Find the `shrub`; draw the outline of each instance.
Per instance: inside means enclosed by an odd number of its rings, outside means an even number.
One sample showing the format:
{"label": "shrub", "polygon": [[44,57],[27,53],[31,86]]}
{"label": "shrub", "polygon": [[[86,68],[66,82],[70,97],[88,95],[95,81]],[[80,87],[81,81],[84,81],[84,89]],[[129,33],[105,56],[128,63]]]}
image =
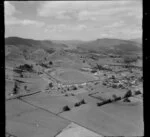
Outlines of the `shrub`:
{"label": "shrub", "polygon": [[53,62],[51,61],[50,60],[49,65],[53,65]]}
{"label": "shrub", "polygon": [[77,90],[77,88],[78,87],[74,86],[73,85],[72,90]]}
{"label": "shrub", "polygon": [[118,85],[114,84],[113,83],[112,88],[117,88],[117,86]]}
{"label": "shrub", "polygon": [[140,92],[142,91],[138,90],[136,92],[135,90],[135,95],[138,95],[142,93]]}
{"label": "shrub", "polygon": [[49,87],[52,88],[53,87],[53,83],[49,83]]}
{"label": "shrub", "polygon": [[99,102],[98,104],[97,102],[97,106],[100,106],[104,104],[103,102]]}
{"label": "shrub", "polygon": [[104,81],[103,84],[105,87],[107,85]]}
{"label": "shrub", "polygon": [[132,102],[127,98],[126,99],[125,97],[124,102]]}
{"label": "shrub", "polygon": [[132,65],[130,64],[133,63],[137,62],[138,58],[136,57],[131,57],[125,56],[123,59],[123,63],[127,64],[126,65],[126,68],[128,68]]}
{"label": "shrub", "polygon": [[63,111],[69,111],[70,109],[67,105],[63,107]]}
{"label": "shrub", "polygon": [[19,90],[19,88],[16,82],[15,83],[13,90],[13,94],[16,94],[14,95],[18,94]]}
{"label": "shrub", "polygon": [[117,98],[118,98],[114,93],[112,96],[115,101]]}
{"label": "shrub", "polygon": [[82,104],[86,104],[85,100],[83,99],[79,102]]}
{"label": "shrub", "polygon": [[128,97],[132,96],[132,94],[131,90],[128,90],[124,96],[124,98],[128,98]]}
{"label": "shrub", "polygon": [[112,101],[113,100],[109,99],[103,102],[106,104],[107,103],[111,103]]}
{"label": "shrub", "polygon": [[21,65],[18,67],[16,68],[18,69],[26,71],[33,72],[33,66],[28,64],[23,64],[25,65]]}
{"label": "shrub", "polygon": [[76,107],[82,105],[78,102],[73,105]]}

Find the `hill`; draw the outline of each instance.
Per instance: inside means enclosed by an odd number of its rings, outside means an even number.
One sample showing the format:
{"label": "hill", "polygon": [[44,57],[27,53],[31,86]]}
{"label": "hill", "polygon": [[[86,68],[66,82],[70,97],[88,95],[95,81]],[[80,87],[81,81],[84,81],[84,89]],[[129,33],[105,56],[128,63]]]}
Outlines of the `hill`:
{"label": "hill", "polygon": [[5,45],[13,45],[19,48],[26,48],[35,49],[40,48],[50,51],[48,50],[53,49],[64,48],[68,46],[64,44],[61,44],[55,43],[49,40],[38,40],[28,39],[17,37],[7,37],[9,38],[5,38]]}
{"label": "hill", "polygon": [[93,41],[85,42],[81,44],[80,43],[77,47],[77,49],[85,51],[95,52],[99,53],[100,52],[119,54],[126,54],[137,53],[141,51],[141,47],[139,47],[139,43],[129,40],[112,39],[105,38],[103,39],[98,39]]}

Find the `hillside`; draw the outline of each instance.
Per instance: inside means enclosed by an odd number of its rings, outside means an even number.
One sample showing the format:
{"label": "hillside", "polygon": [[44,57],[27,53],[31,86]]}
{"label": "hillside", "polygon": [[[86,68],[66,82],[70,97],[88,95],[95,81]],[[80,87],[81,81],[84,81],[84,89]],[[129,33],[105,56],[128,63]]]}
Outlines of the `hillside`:
{"label": "hillside", "polygon": [[29,48],[34,49],[41,48],[47,50],[53,49],[64,48],[68,46],[64,44],[61,44],[55,43],[49,40],[38,40],[28,39],[17,37],[7,37],[9,38],[5,38],[5,45],[13,45],[17,47],[22,49],[25,48]]}
{"label": "hillside", "polygon": [[141,51],[141,49],[136,42],[128,40],[112,39],[105,38],[103,39],[98,39],[93,41],[82,43],[84,44],[80,44],[76,47],[80,50],[86,51],[99,52],[113,53],[118,54],[116,53],[120,54],[125,53],[127,54],[135,52],[134,53],[138,52],[137,53]]}

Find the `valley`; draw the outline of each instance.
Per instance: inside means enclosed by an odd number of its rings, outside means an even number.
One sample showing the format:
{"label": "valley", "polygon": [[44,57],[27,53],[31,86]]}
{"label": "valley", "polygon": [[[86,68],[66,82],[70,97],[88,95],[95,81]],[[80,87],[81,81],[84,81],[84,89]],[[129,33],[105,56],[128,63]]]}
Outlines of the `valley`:
{"label": "valley", "polygon": [[[142,56],[142,50],[139,45],[139,43],[129,40],[107,39],[100,39],[88,42],[80,41],[41,41],[16,37],[5,38],[5,65],[5,77],[6,89],[5,93],[6,105],[6,136],[23,137],[70,137],[74,134],[78,134],[79,137],[86,136],[94,137],[111,136],[143,136],[144,132],[143,113],[143,89]],[[70,44],[73,48],[68,47]]]}

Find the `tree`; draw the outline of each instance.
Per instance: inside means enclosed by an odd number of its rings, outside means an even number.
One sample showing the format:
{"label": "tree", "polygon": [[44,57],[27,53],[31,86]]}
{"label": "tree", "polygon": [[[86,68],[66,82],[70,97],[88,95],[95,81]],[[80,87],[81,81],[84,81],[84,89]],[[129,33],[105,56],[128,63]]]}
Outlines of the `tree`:
{"label": "tree", "polygon": [[132,96],[132,94],[131,90],[128,90],[124,96],[124,98],[128,98],[128,97]]}
{"label": "tree", "polygon": [[70,109],[67,105],[63,107],[63,111],[69,111]]}
{"label": "tree", "polygon": [[138,59],[137,57],[131,57],[125,56],[123,59],[123,63],[125,63],[127,68],[128,67],[132,64],[130,63],[136,63]]}
{"label": "tree", "polygon": [[78,102],[73,105],[76,107],[82,105]]}
{"label": "tree", "polygon": [[115,101],[117,98],[117,97],[114,93],[112,96]]}
{"label": "tree", "polygon": [[136,90],[138,91],[135,91],[135,95],[137,95],[141,94],[140,90]]}
{"label": "tree", "polygon": [[53,62],[51,61],[50,60],[49,65],[53,65]]}
{"label": "tree", "polygon": [[49,83],[49,87],[52,88],[53,87],[53,83]]}
{"label": "tree", "polygon": [[124,102],[132,102],[127,98],[126,99],[125,97]]}
{"label": "tree", "polygon": [[16,81],[13,89],[13,92],[11,92],[15,95],[18,94],[19,90],[19,88],[17,83]]}
{"label": "tree", "polygon": [[33,65],[25,64],[23,65],[21,65],[16,68],[21,71],[26,71],[33,72]]}
{"label": "tree", "polygon": [[82,104],[86,104],[85,100],[83,99],[79,102]]}

